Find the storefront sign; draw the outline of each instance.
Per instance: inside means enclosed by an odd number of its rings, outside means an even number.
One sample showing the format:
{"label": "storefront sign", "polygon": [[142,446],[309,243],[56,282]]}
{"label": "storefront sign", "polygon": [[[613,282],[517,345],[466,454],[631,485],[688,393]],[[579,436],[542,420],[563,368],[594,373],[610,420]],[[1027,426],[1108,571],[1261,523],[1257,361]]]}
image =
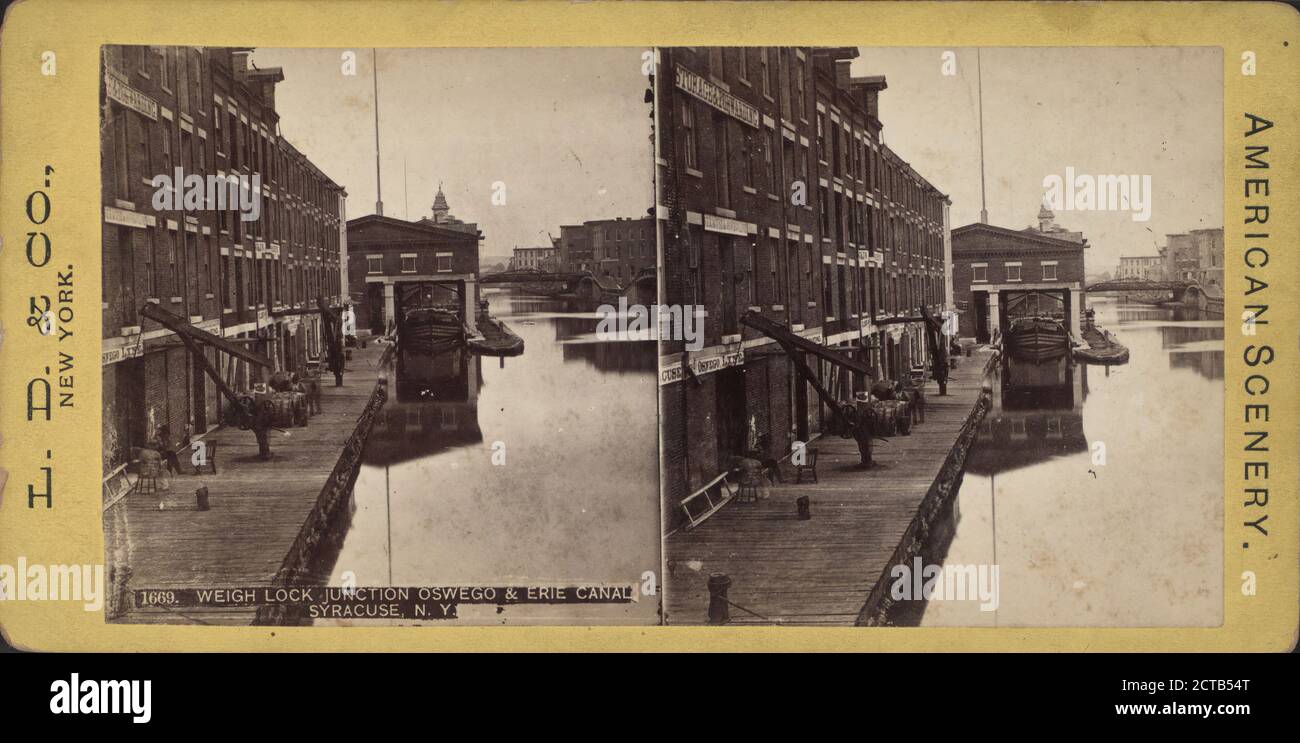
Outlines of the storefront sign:
{"label": "storefront sign", "polygon": [[676,69],[676,87],[722,112],[753,128],[759,128],[760,116],[757,108],[737,98],[713,83],[679,65]]}
{"label": "storefront sign", "polygon": [[104,206],[104,221],[108,223],[137,228],[144,228],[156,225],[156,220],[153,216],[109,206]]}
{"label": "storefront sign", "polygon": [[106,70],[105,75],[106,94],[112,99],[131,109],[136,111],[153,120],[157,120],[158,112],[158,104],[153,100],[143,93],[130,87],[127,83],[119,78],[111,70]]}
{"label": "storefront sign", "polygon": [[[696,356],[688,356],[690,371],[697,377],[724,369],[744,365],[744,352],[739,350]],[[664,385],[681,381],[686,375],[681,363],[678,361],[669,365],[664,365],[660,373],[660,384]]]}
{"label": "storefront sign", "polygon": [[705,230],[720,233],[739,236],[744,236],[748,234],[746,223],[738,220],[709,214],[703,214],[703,225]]}
{"label": "storefront sign", "polygon": [[101,364],[107,366],[125,360],[143,356],[143,337],[140,333],[134,335],[122,338],[112,346],[103,348]]}

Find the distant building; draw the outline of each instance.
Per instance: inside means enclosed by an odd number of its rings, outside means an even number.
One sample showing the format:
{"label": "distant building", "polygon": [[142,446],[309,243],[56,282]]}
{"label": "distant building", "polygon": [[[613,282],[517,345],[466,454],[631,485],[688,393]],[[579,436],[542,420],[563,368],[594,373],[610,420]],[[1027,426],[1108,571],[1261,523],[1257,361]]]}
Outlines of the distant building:
{"label": "distant building", "polygon": [[432,285],[434,302],[455,307],[461,311],[467,325],[473,330],[479,297],[479,243],[483,238],[476,225],[458,220],[451,216],[440,186],[434,205],[433,216],[412,221],[371,214],[347,222],[348,282],[356,311],[358,335],[383,334],[395,323],[403,285]]}
{"label": "distant building", "polygon": [[558,249],[553,246],[547,247],[533,247],[515,248],[509,266],[509,270],[534,270],[546,272],[554,272],[557,268]]}
{"label": "distant building", "polygon": [[1159,281],[1164,279],[1164,258],[1158,254],[1149,256],[1121,256],[1116,278],[1121,279],[1140,279],[1152,281]]}
{"label": "distant building", "polygon": [[584,223],[576,225],[561,225],[560,230],[558,263],[561,271],[578,273],[585,272],[595,273],[595,263],[591,247],[590,232]]}
{"label": "distant building", "polygon": [[1222,228],[1192,230],[1190,234],[1197,261],[1196,278],[1210,296],[1222,296],[1224,283],[1224,236]]}
{"label": "distant building", "polygon": [[1165,247],[1160,250],[1165,279],[1199,283],[1209,296],[1222,296],[1224,277],[1224,245],[1222,228],[1193,229],[1187,233],[1167,234]]}
{"label": "distant building", "polygon": [[570,272],[589,272],[598,277],[609,277],[625,288],[642,270],[655,268],[657,258],[655,224],[651,217],[633,219],[620,217],[614,219],[588,220],[579,225],[561,225],[560,236],[555,242],[558,251],[557,266],[562,270]]}
{"label": "distant building", "polygon": [[996,329],[1005,328],[1008,303],[1018,307],[1032,307],[1035,313],[1060,317],[1077,338],[1080,333],[1079,315],[1085,308],[1085,250],[1090,246],[1080,233],[1067,231],[1054,225],[1051,210],[1042,207],[1039,226],[1018,231],[981,223],[970,224],[952,231],[952,272],[955,298],[963,310],[959,322],[959,337],[974,337],[978,342],[988,342]]}
{"label": "distant building", "polygon": [[654,267],[656,262],[655,222],[651,217],[638,219],[595,220],[584,222],[584,227],[588,233],[594,264],[593,273],[599,276],[610,276],[622,286],[628,285],[641,270]]}

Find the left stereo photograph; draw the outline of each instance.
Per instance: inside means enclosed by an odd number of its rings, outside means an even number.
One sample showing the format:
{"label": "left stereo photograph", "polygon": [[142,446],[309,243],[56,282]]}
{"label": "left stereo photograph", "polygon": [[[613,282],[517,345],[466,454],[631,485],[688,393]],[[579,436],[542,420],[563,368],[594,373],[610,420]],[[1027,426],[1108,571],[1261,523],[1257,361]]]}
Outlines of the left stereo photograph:
{"label": "left stereo photograph", "polygon": [[102,48],[102,437],[107,622],[167,624],[369,626],[428,624],[659,624],[660,538],[656,343],[632,321],[657,298],[651,87],[643,49],[303,49],[107,46]]}

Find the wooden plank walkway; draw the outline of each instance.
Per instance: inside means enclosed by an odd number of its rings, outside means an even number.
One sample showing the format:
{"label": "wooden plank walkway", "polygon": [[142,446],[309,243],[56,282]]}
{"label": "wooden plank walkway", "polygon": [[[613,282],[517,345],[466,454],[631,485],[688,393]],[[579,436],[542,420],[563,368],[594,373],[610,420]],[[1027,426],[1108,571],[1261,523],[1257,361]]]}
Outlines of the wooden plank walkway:
{"label": "wooden plank walkway", "polygon": [[[926,423],[915,425],[911,434],[876,442],[873,454],[878,467],[867,471],[856,469],[860,460],[854,440],[825,436],[808,445],[819,450],[818,483],[779,484],[768,487],[768,498],[752,502],[732,501],[695,529],[674,532],[663,542],[667,567],[664,601],[668,625],[706,624],[709,595],[706,583],[711,573],[727,574],[731,579],[728,600],[761,616],[730,607],[732,624],[764,624],[855,625],[873,588],[882,577],[980,396],[983,370],[991,352],[982,350],[962,360],[951,376],[947,396],[939,397],[934,382],[927,384]],[[798,521],[795,500],[804,495],[811,497],[811,520]]]}
{"label": "wooden plank walkway", "polygon": [[[113,508],[125,508],[130,590],[163,588],[251,587],[271,585],[310,516],[361,415],[373,395],[381,370],[378,362],[384,346],[370,343],[367,349],[354,349],[341,387],[334,386],[333,374],[322,374],[321,412],[311,418],[308,426],[288,429],[289,436],[271,431],[272,460],[261,462],[253,432],[225,426],[208,434],[203,440],[216,444],[217,475],[171,475],[170,490],[152,494],[131,493]],[[129,610],[118,622],[250,624],[256,612],[239,609],[191,609],[159,609]],[[197,511],[195,489],[208,486],[210,511]],[[189,471],[187,457],[181,456],[183,470]]]}

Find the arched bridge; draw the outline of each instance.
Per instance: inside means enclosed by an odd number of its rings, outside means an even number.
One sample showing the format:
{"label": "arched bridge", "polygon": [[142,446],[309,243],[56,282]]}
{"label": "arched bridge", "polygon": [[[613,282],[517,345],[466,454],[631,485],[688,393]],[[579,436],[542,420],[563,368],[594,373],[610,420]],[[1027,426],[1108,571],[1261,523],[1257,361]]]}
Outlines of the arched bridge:
{"label": "arched bridge", "polygon": [[570,273],[531,271],[506,271],[480,275],[479,283],[483,285],[535,283],[563,283],[567,290],[572,290],[583,277],[592,275],[588,273]]}
{"label": "arched bridge", "polygon": [[1187,306],[1205,308],[1208,302],[1217,299],[1208,295],[1199,282],[1184,280],[1153,280],[1137,277],[1126,277],[1095,283],[1086,287],[1086,292],[1118,292],[1131,295],[1148,302],[1159,304],[1170,302],[1180,302]]}

